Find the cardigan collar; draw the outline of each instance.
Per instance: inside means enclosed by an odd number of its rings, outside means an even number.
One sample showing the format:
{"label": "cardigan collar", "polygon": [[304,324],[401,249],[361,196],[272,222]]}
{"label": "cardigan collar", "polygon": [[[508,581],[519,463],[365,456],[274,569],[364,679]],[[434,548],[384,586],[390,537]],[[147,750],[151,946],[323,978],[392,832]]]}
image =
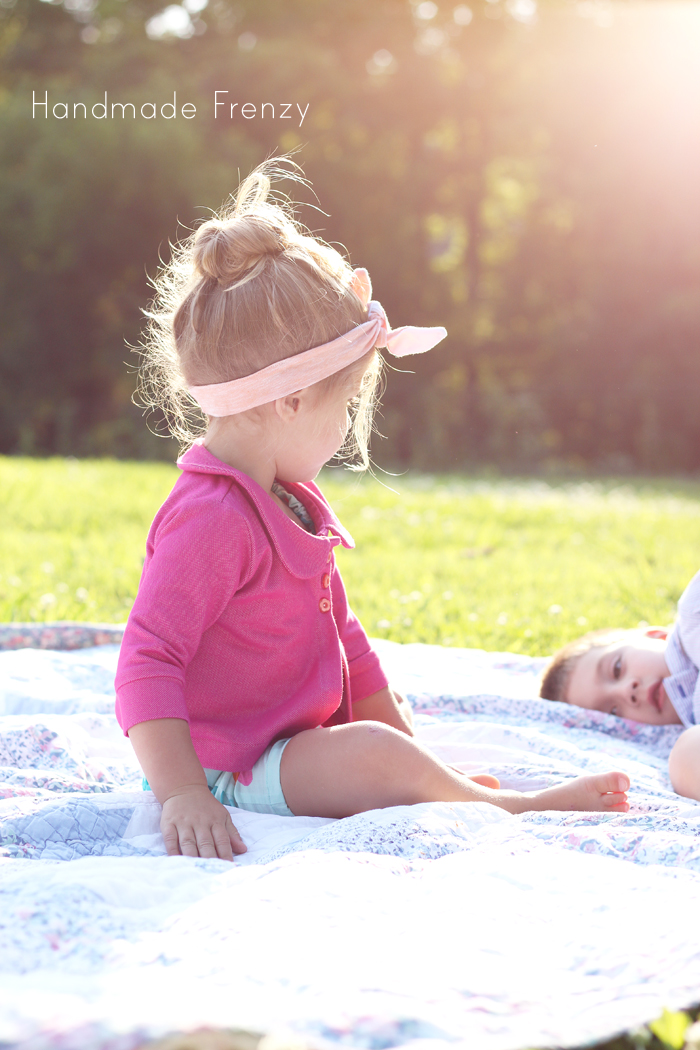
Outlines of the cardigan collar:
{"label": "cardigan collar", "polygon": [[283,482],[285,488],[300,499],[309,512],[316,530],[316,535],[307,532],[288,517],[265,490],[253,478],[216,458],[200,441],[196,443],[177,460],[177,465],[182,471],[230,477],[252,503],[263,522],[276,551],[288,570],[302,577],[313,575],[327,562],[329,548],[341,544],[347,548],[354,548],[355,544],[350,534],[342,525],[317,487],[313,482],[299,483]]}

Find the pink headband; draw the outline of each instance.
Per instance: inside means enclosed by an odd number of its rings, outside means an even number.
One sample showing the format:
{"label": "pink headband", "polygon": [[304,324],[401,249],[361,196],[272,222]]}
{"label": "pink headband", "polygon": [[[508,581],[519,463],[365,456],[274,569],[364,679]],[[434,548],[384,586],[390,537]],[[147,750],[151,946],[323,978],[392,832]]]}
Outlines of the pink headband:
{"label": "pink headband", "polygon": [[373,300],[368,303],[368,320],[336,339],[270,365],[252,374],[232,381],[202,386],[189,387],[189,391],[205,413],[215,418],[240,413],[283,397],[321,381],[359,359],[374,348],[385,348],[394,356],[399,357],[428,351],[447,336],[445,327],[423,327],[405,326],[391,331],[385,311],[379,302]]}

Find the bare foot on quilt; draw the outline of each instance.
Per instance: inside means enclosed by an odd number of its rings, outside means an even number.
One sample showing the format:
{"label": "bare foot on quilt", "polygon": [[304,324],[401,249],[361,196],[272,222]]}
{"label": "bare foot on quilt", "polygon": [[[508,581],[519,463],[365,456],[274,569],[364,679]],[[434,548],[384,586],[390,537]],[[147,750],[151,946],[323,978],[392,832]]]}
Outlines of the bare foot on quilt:
{"label": "bare foot on quilt", "polygon": [[511,812],[522,812],[528,810],[570,810],[627,813],[629,809],[626,793],[630,786],[630,779],[626,774],[619,772],[608,773],[577,777],[561,784],[538,792],[524,793],[520,796],[525,807],[511,810]]}

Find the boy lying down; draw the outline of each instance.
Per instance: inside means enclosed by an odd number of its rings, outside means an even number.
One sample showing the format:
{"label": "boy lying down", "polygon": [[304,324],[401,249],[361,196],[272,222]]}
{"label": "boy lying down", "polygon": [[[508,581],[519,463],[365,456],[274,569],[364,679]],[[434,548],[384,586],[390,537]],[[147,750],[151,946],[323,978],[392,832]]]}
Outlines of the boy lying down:
{"label": "boy lying down", "polygon": [[664,628],[606,629],[591,632],[570,642],[555,653],[544,672],[540,689],[541,697],[600,711],[639,722],[657,725],[681,724],[687,728],[673,747],[669,760],[669,772],[674,792],[700,801],[700,575],[698,571],[679,599],[677,620],[669,634]]}

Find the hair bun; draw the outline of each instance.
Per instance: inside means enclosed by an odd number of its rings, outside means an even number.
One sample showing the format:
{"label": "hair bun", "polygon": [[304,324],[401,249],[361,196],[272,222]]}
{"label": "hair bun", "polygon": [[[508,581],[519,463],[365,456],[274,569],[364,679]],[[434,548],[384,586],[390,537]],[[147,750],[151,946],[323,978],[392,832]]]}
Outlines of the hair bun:
{"label": "hair bun", "polygon": [[217,219],[209,220],[200,226],[196,232],[193,245],[193,262],[195,273],[204,278],[216,279],[220,285],[227,286],[238,281],[245,275],[247,280],[257,275],[263,268],[268,259],[280,255],[288,245],[287,232],[277,216],[244,215],[223,220]]}

